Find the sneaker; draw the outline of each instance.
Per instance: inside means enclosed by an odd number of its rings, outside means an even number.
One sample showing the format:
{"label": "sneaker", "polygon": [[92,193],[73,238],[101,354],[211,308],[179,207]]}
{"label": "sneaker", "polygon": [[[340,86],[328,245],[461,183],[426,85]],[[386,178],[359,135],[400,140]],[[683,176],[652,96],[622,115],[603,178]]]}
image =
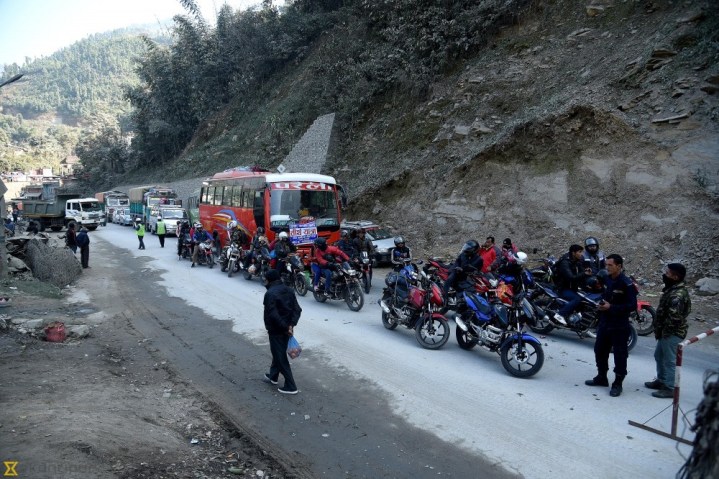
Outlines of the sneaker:
{"label": "sneaker", "polygon": [[330,298],[330,293],[326,291],[323,293],[324,297],[329,298]]}
{"label": "sneaker", "polygon": [[277,380],[273,380],[269,374],[265,372],[263,381],[269,383],[273,385],[277,385],[278,383],[278,381]]}
{"label": "sneaker", "polygon": [[664,388],[664,384],[659,380],[655,379],[649,382],[645,382],[644,384],[646,388],[657,390],[660,390]]}
{"label": "sneaker", "polygon": [[559,323],[566,326],[567,324],[566,320],[563,317],[563,316],[557,313],[554,316],[554,320]]}
{"label": "sneaker", "polygon": [[282,388],[278,388],[278,391],[283,394],[294,395],[298,393],[299,392],[298,389],[288,389],[285,387],[280,387]]}
{"label": "sneaker", "polygon": [[674,396],[674,392],[672,388],[669,388],[663,385],[662,389],[657,390],[652,393],[652,396],[658,398],[673,398]]}
{"label": "sneaker", "polygon": [[595,376],[594,378],[585,381],[585,385],[590,386],[601,386],[605,387],[609,386],[608,379],[605,377]]}
{"label": "sneaker", "polygon": [[195,265],[194,261],[191,265],[192,269],[193,267],[194,269]]}
{"label": "sneaker", "polygon": [[622,390],[622,385],[615,383],[613,383],[610,390],[610,393],[609,393],[611,397],[617,397],[621,395],[623,388]]}

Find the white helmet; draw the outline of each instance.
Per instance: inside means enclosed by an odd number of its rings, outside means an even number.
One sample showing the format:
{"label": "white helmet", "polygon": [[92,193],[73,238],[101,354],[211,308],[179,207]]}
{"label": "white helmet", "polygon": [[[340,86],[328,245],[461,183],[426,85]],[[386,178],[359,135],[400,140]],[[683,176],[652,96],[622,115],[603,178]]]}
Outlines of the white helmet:
{"label": "white helmet", "polygon": [[528,259],[528,255],[526,253],[519,251],[516,255],[516,263],[520,265],[522,265],[526,263]]}
{"label": "white helmet", "polygon": [[284,231],[283,231],[279,233],[279,239],[282,240],[287,239],[288,237],[288,233]]}
{"label": "white helmet", "polygon": [[233,220],[231,222],[230,220],[229,226],[228,224],[229,229],[233,229],[237,227],[238,224],[237,221]]}
{"label": "white helmet", "polygon": [[198,228],[202,228],[202,224],[200,222],[196,222],[193,226],[197,229]]}
{"label": "white helmet", "polygon": [[135,221],[137,223],[141,222],[141,219],[140,218],[136,218]]}

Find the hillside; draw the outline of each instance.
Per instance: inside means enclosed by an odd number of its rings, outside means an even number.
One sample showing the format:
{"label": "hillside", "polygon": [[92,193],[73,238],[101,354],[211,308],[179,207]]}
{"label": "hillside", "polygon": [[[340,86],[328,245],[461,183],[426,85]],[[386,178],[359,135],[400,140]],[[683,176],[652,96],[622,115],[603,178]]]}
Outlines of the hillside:
{"label": "hillside", "polygon": [[[594,2],[591,7],[573,1],[494,2],[515,14],[487,16],[495,23],[483,26],[487,43],[444,75],[435,74],[423,90],[408,80],[408,87],[372,94],[359,111],[340,109],[332,160],[327,171],[349,187],[352,199],[350,218],[372,217],[405,234],[419,253],[453,256],[465,239],[510,236],[525,250],[557,254],[591,234],[599,237],[605,251],[625,254],[628,268],[657,281],[661,262],[681,260],[688,264],[692,278],[719,274],[717,191],[719,146],[717,95],[719,71],[718,5],[714,2],[664,2],[614,1]],[[327,102],[318,91],[319,75],[333,74],[333,67],[348,64],[342,38],[362,38],[349,23],[331,27],[305,56],[264,87],[262,98],[226,109],[203,124],[183,157],[162,171],[174,176],[209,174],[227,166],[254,162],[275,167],[313,119],[328,105],[357,104],[350,101]]]}

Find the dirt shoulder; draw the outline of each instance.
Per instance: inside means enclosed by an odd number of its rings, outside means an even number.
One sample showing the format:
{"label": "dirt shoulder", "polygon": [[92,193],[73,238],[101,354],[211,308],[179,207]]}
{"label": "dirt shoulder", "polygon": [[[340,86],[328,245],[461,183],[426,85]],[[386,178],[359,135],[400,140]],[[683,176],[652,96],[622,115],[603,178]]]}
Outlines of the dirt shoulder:
{"label": "dirt shoulder", "polygon": [[169,366],[155,356],[149,343],[134,332],[123,315],[106,316],[100,311],[111,311],[119,305],[87,304],[82,287],[88,283],[112,276],[99,273],[100,266],[81,277],[76,286],[61,292],[40,282],[6,282],[0,288],[1,292],[12,297],[12,306],[0,311],[5,319],[42,318],[45,322],[62,321],[68,324],[89,324],[90,336],[83,339],[69,339],[63,343],[51,343],[18,331],[15,327],[0,332],[0,356],[4,365],[0,369],[1,393],[0,448],[2,461],[18,461],[15,470],[19,477],[48,478],[60,477],[137,478],[164,477],[296,477],[271,455],[232,425],[215,406],[190,386],[177,380]]}

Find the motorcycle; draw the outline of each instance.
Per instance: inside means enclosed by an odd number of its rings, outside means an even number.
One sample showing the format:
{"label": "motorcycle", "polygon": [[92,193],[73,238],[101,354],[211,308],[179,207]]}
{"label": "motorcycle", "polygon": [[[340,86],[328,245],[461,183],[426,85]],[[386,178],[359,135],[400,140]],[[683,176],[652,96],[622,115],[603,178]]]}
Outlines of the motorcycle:
{"label": "motorcycle", "polygon": [[356,269],[361,272],[361,281],[364,288],[364,292],[368,295],[370,290],[373,270],[372,269],[372,262],[367,251],[361,252],[359,257],[354,260],[353,263]]}
{"label": "motorcycle", "polygon": [[227,271],[228,277],[232,277],[234,273],[239,272],[242,268],[244,256],[244,251],[237,242],[231,242],[230,244],[222,249],[219,259],[222,273]]}
{"label": "motorcycle", "polygon": [[[656,311],[651,305],[649,301],[641,300],[637,299],[637,310],[632,312],[630,315],[630,319],[636,330],[638,335],[645,336],[652,334],[654,331],[654,326],[656,318]],[[636,280],[632,275],[630,277],[639,296],[639,286]]]}
{"label": "motorcycle", "polygon": [[288,256],[285,262],[285,270],[281,272],[281,277],[284,284],[294,289],[297,294],[301,296],[306,296],[308,289],[308,283],[304,271],[304,265],[297,255],[292,254]]}
{"label": "motorcycle", "polygon": [[207,240],[200,243],[198,251],[197,263],[201,265],[207,265],[211,270],[214,265],[214,246],[212,240]]}
{"label": "motorcycle", "polygon": [[[555,290],[545,283],[535,282],[535,289],[532,293],[531,300],[537,314],[536,324],[530,325],[530,329],[539,334],[548,334],[554,329],[567,329],[574,332],[581,338],[589,337],[596,338],[595,330],[598,324],[597,306],[602,293],[588,293],[580,290],[576,293],[580,296],[581,301],[577,307],[574,314],[578,315],[578,320],[562,324],[555,316],[567,300],[561,298]],[[628,341],[628,352],[636,346],[638,338],[637,331],[630,322],[630,335]]]}
{"label": "motorcycle", "polygon": [[444,302],[441,288],[429,276],[425,271],[418,272],[414,271],[409,277],[401,272],[390,272],[385,279],[386,286],[379,304],[382,309],[382,322],[385,328],[393,330],[400,324],[415,331],[415,337],[420,346],[427,349],[439,349],[448,341],[451,330],[447,320],[440,312]]}
{"label": "motorcycle", "polygon": [[265,276],[270,267],[271,258],[270,253],[267,247],[263,247],[260,249],[255,251],[247,268],[243,270],[244,278],[249,281],[255,276],[259,276],[264,283],[265,280]]}
{"label": "motorcycle", "polygon": [[364,296],[359,278],[359,272],[353,269],[345,262],[342,266],[334,268],[332,272],[332,279],[331,288],[325,297],[325,284],[326,280],[323,274],[320,279],[317,289],[313,291],[314,299],[319,302],[323,303],[328,300],[344,300],[351,311],[359,311],[362,307],[364,303]]}
{"label": "motorcycle", "polygon": [[194,245],[194,244],[189,234],[185,234],[182,241],[181,253],[177,260],[184,259],[190,259],[191,261]]}
{"label": "motorcycle", "polygon": [[456,339],[461,349],[470,350],[477,345],[500,355],[502,365],[508,373],[516,377],[525,378],[533,376],[543,367],[544,355],[541,343],[536,337],[522,331],[525,324],[532,325],[536,321],[534,309],[525,296],[527,292],[521,291],[512,296],[510,306],[496,298],[490,300],[470,288],[462,290],[458,298],[457,312],[453,315],[456,325]]}

